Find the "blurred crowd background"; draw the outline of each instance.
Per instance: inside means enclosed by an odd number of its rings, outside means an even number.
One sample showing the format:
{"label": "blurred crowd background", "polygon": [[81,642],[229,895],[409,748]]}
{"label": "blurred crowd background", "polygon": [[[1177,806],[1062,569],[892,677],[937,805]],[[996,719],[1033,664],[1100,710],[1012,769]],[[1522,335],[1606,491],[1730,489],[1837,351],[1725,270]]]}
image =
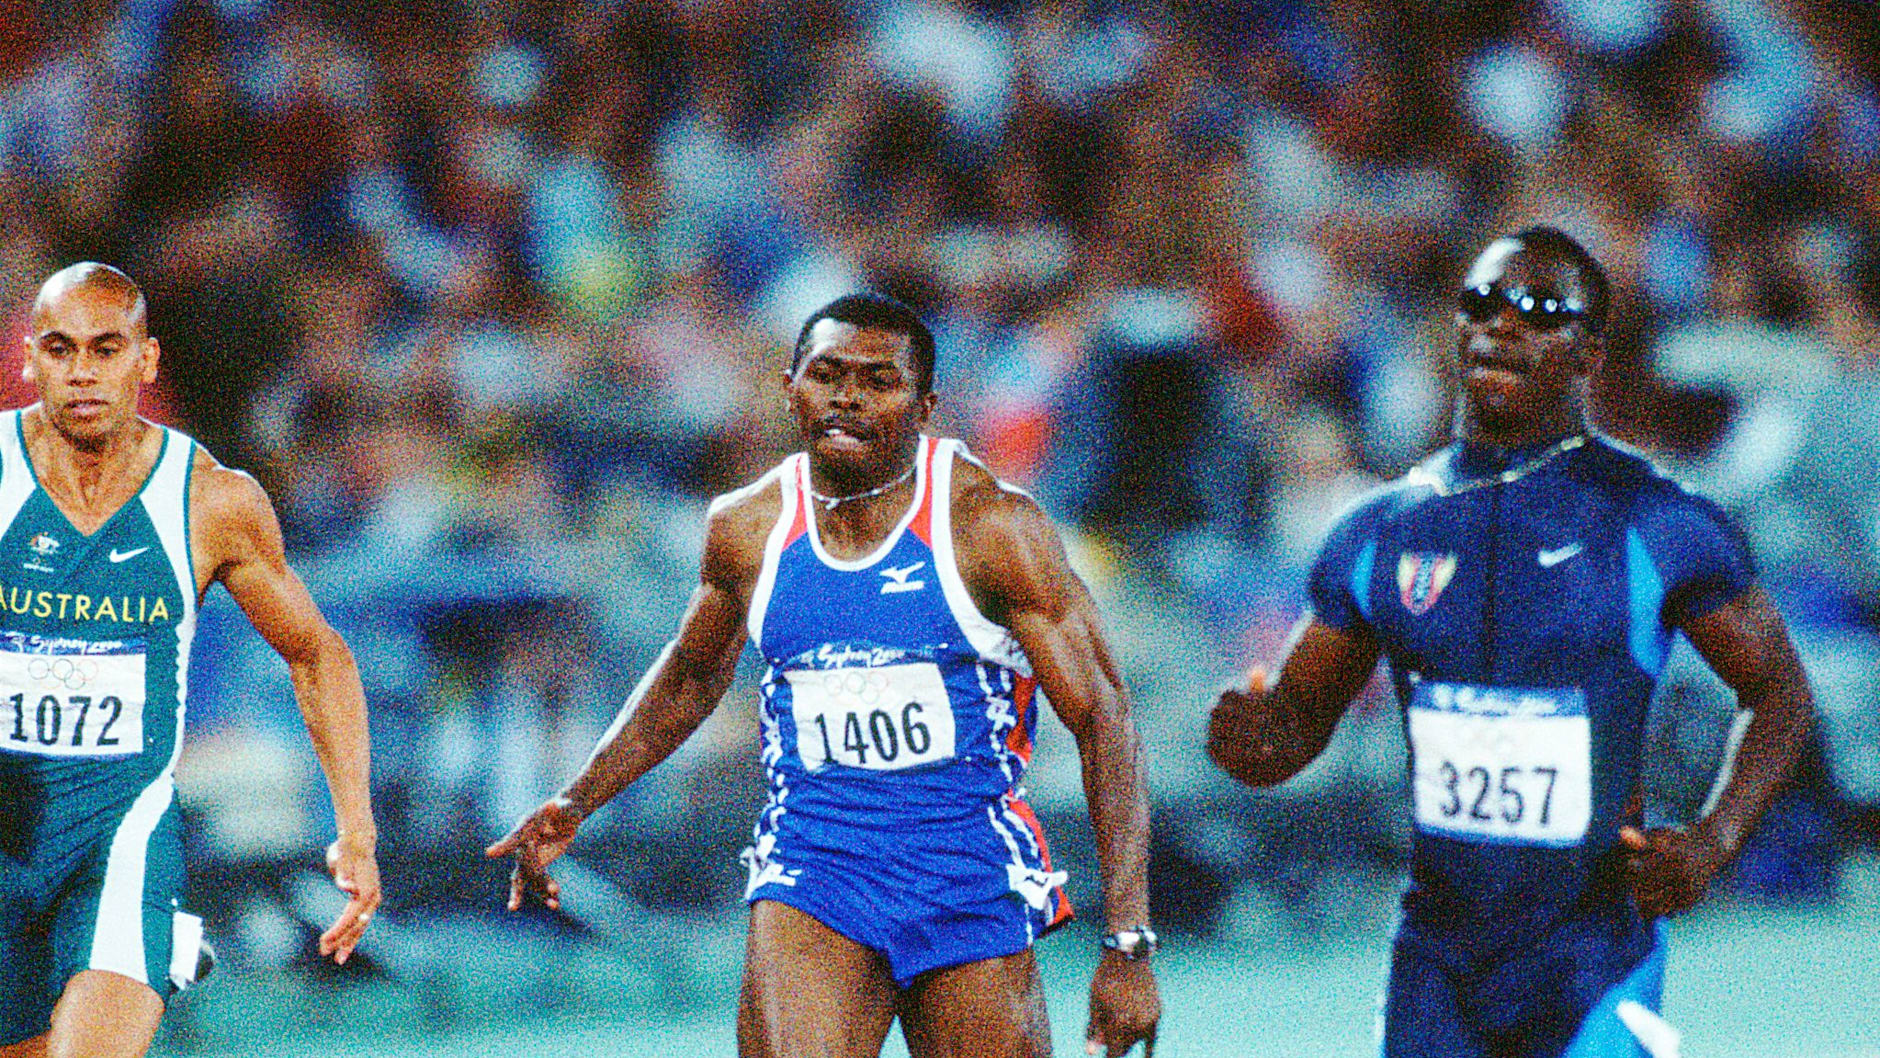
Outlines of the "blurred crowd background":
{"label": "blurred crowd background", "polygon": [[[1406,844],[1395,714],[1375,689],[1359,704],[1331,760],[1282,793],[1256,799],[1210,773],[1199,756],[1202,715],[1221,682],[1274,649],[1303,606],[1303,569],[1329,520],[1361,490],[1400,473],[1448,435],[1454,295],[1466,263],[1493,234],[1536,220],[1562,225],[1606,262],[1619,293],[1597,418],[1740,518],[1815,676],[1824,718],[1819,750],[1732,883],[1758,900],[1834,900],[1840,856],[1880,833],[1880,9],[1824,0],[1043,0],[416,0],[0,0],[0,310],[19,333],[38,280],[78,258],[118,263],[147,288],[164,363],[148,409],[262,479],[280,510],[294,560],[359,656],[372,706],[390,935],[641,934],[652,924],[737,914],[737,853],[762,794],[748,675],[697,739],[585,831],[571,870],[596,895],[576,920],[496,915],[503,871],[478,852],[571,773],[671,630],[694,580],[707,498],[752,478],[790,449],[779,385],[789,342],[808,311],[857,287],[888,291],[919,309],[939,338],[939,421],[1058,517],[1122,647],[1156,772],[1159,919],[1204,934],[1251,901],[1304,926],[1335,911],[1350,871],[1394,870]],[[204,611],[184,778],[197,903],[229,958],[249,967],[302,963],[317,902],[294,883],[331,826],[283,669],[225,600]],[[1654,804],[1672,818],[1702,802],[1730,705],[1688,660],[1668,682],[1655,730]],[[1042,760],[1034,788],[1091,906],[1096,892],[1069,745]],[[385,939],[376,961],[392,968],[423,945]],[[0,396],[31,399],[10,370]]]}

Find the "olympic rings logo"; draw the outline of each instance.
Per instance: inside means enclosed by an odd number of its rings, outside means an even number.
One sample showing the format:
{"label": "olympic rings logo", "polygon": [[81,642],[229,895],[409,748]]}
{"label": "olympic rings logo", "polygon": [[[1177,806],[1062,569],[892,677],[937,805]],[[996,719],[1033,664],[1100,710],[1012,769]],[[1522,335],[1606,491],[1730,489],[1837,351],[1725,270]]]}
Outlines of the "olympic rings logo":
{"label": "olympic rings logo", "polygon": [[51,657],[33,657],[28,664],[28,675],[42,685],[54,683],[62,684],[66,689],[76,691],[88,686],[97,675],[98,670],[97,663],[92,659],[55,656]]}
{"label": "olympic rings logo", "polygon": [[880,704],[887,689],[888,681],[884,675],[864,669],[844,669],[825,672],[822,680],[826,693],[839,700],[858,701],[865,706],[875,706]]}

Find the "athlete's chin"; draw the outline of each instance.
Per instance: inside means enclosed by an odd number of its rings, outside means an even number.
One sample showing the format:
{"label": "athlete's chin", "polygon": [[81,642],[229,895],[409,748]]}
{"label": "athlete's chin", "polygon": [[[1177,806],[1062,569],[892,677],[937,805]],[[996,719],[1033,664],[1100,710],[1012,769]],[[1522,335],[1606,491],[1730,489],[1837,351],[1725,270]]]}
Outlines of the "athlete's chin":
{"label": "athlete's chin", "polygon": [[1499,418],[1522,418],[1531,403],[1530,387],[1525,380],[1507,372],[1492,371],[1488,372],[1472,372],[1464,379],[1464,388],[1472,408],[1479,414]]}
{"label": "athlete's chin", "polygon": [[813,438],[809,447],[819,462],[825,465],[860,470],[879,465],[887,457],[887,447],[879,439],[858,437],[850,434],[823,434]]}
{"label": "athlete's chin", "polygon": [[113,436],[123,428],[121,417],[113,414],[113,409],[105,405],[84,405],[74,408],[61,408],[50,417],[57,431],[74,442],[81,443],[103,441]]}

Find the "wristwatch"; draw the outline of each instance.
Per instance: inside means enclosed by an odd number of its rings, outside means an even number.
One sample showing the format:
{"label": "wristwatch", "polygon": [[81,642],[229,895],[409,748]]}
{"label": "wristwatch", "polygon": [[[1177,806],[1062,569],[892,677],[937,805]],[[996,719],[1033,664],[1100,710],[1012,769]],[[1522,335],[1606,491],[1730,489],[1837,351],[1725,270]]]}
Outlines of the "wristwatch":
{"label": "wristwatch", "polygon": [[1102,940],[1102,948],[1116,952],[1129,961],[1145,960],[1155,953],[1159,946],[1157,934],[1147,924],[1106,934]]}

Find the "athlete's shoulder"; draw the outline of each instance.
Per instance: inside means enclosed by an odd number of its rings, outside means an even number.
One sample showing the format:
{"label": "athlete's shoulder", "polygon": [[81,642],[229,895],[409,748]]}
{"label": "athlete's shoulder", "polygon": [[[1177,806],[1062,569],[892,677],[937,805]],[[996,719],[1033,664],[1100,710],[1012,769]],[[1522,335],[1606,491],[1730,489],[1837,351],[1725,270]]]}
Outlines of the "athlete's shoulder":
{"label": "athlete's shoulder", "polygon": [[1449,469],[1453,456],[1453,448],[1445,448],[1421,461],[1399,477],[1373,486],[1354,497],[1332,521],[1332,532],[1356,530],[1372,531],[1442,494],[1442,486],[1452,476]]}
{"label": "athlete's shoulder", "polygon": [[1613,486],[1636,489],[1682,488],[1661,466],[1642,450],[1625,442],[1597,433],[1591,433],[1573,464],[1583,476],[1593,478]]}
{"label": "athlete's shoulder", "polygon": [[708,508],[705,535],[705,566],[709,579],[726,582],[753,579],[762,563],[764,547],[782,512],[787,482],[793,463],[787,459],[747,485],[714,498]]}
{"label": "athlete's shoulder", "polygon": [[708,506],[707,517],[713,532],[763,529],[766,533],[780,514],[784,496],[784,479],[792,461],[786,460],[745,485],[714,497]]}
{"label": "athlete's shoulder", "polygon": [[193,444],[188,488],[191,522],[212,535],[233,530],[251,532],[257,529],[270,530],[278,536],[278,525],[271,500],[260,482],[248,472],[225,465],[200,444]]}
{"label": "athlete's shoulder", "polygon": [[[956,534],[969,537],[985,531],[997,532],[1052,531],[1049,519],[1030,492],[1000,478],[960,442],[947,443],[953,462],[949,495],[952,522]],[[940,458],[948,457],[944,450]]]}
{"label": "athlete's shoulder", "polygon": [[1625,494],[1637,518],[1666,513],[1677,513],[1723,522],[1728,520],[1718,505],[1690,487],[1640,449],[1603,435],[1593,435],[1579,464],[1583,473],[1611,490]]}

